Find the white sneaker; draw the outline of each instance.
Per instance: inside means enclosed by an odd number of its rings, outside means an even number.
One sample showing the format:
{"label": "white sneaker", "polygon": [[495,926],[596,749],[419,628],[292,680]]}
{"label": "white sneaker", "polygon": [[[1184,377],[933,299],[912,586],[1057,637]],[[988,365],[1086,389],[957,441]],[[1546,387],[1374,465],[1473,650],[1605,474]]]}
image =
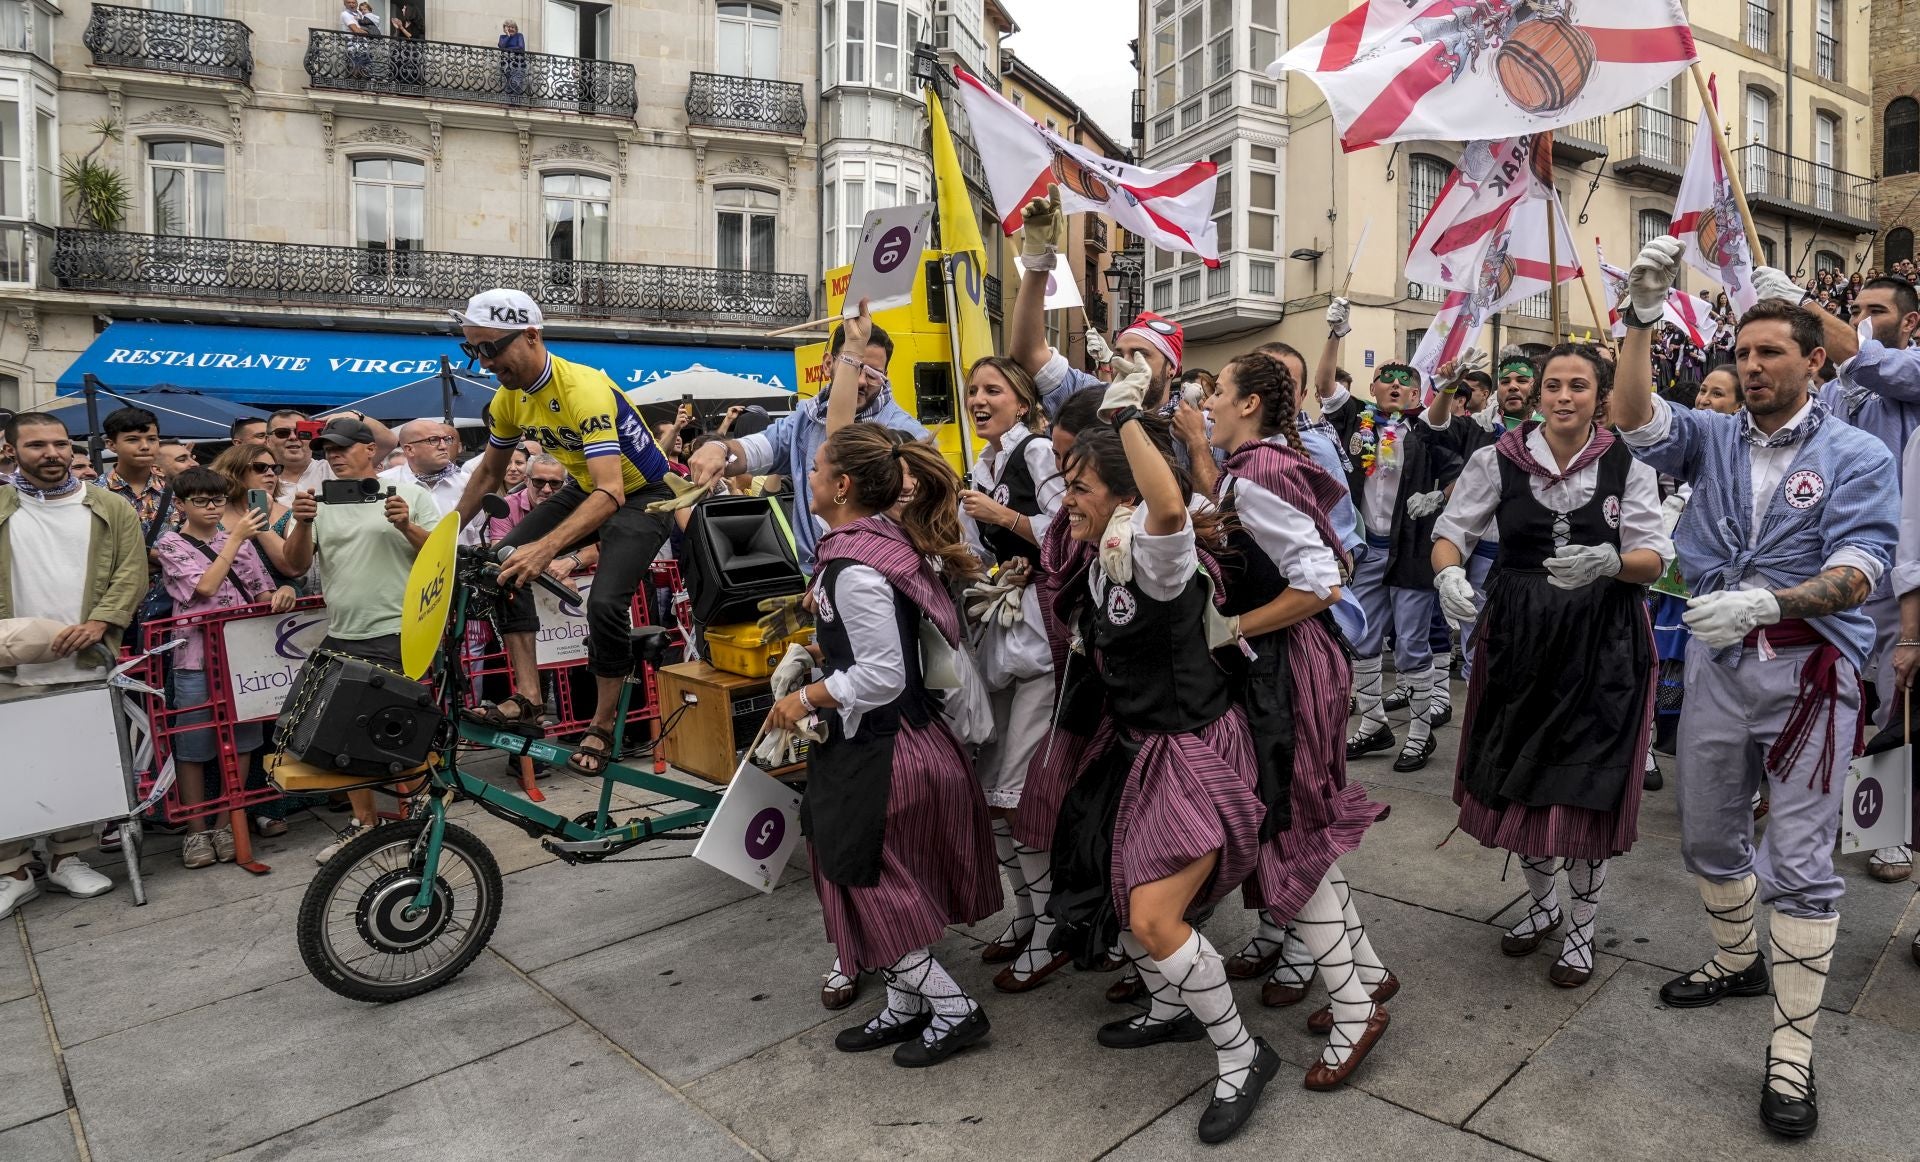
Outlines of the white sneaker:
{"label": "white sneaker", "polygon": [[316,853],[316,864],[325,865],[348,844],[371,829],[369,825],[361,823],[358,819],[351,819],[348,826],[329,844]]}
{"label": "white sneaker", "polygon": [[77,856],[69,855],[57,861],[47,876],[47,886],[77,898],[89,898],[105,894],[113,889],[113,881],[95,870],[83,859]]}
{"label": "white sneaker", "polygon": [[5,919],[19,906],[40,895],[40,887],[30,873],[26,880],[17,880],[8,875],[0,875],[0,919]]}

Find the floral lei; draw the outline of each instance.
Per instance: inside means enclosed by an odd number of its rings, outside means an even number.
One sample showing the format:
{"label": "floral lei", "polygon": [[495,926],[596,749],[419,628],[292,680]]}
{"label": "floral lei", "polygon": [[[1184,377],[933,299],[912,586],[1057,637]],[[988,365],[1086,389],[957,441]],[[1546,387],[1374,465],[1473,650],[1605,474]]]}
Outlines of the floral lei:
{"label": "floral lei", "polygon": [[1398,430],[1391,426],[1376,438],[1377,407],[1369,404],[1362,413],[1356,435],[1362,446],[1358,453],[1360,462],[1366,476],[1371,477],[1381,467],[1395,467],[1398,462]]}

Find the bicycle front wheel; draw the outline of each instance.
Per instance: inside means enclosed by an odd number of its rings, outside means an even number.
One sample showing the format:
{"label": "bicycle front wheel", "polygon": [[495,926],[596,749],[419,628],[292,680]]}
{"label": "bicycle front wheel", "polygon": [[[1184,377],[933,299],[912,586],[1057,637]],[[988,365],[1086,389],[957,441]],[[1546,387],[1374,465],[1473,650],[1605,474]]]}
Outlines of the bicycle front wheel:
{"label": "bicycle front wheel", "polygon": [[305,892],[297,921],[298,947],[309,972],[327,988],[355,1000],[389,1003],[420,995],[445,985],[466,968],[487,944],[498,920],[502,896],[502,878],[492,852],[471,832],[446,824],[428,906],[418,910],[412,906],[421,884],[430,817],[388,823],[355,839],[324,866]]}

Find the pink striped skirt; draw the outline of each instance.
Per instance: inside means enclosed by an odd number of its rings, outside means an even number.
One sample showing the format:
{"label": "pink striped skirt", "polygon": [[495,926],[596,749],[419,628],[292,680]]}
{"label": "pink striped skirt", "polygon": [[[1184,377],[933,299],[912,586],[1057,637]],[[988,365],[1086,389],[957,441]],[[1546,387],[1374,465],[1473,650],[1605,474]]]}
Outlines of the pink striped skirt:
{"label": "pink striped skirt", "polygon": [[1104,717],[1092,738],[1076,734],[1056,726],[1046,732],[1032,754],[1018,811],[1010,822],[1013,835],[1019,843],[1039,851],[1053,848],[1060,807],[1068,791],[1093,758],[1103,753],[1113,741],[1112,719]]}
{"label": "pink striped skirt", "polygon": [[846,971],[880,969],[940,939],[948,925],[971,923],[999,911],[1003,889],[992,843],[991,824],[982,791],[962,750],[943,723],[936,720],[923,727],[903,722],[895,741],[879,878],[872,886],[847,886],[826,880],[814,860],[813,881],[821,903],[827,935]]}
{"label": "pink striped skirt", "polygon": [[1266,811],[1256,792],[1258,766],[1242,710],[1235,706],[1223,717],[1193,733],[1143,735],[1120,797],[1114,827],[1110,881],[1116,912],[1123,929],[1129,922],[1130,893],[1136,887],[1175,875],[1211,853],[1219,852],[1217,866],[1191,907],[1198,909],[1216,903],[1252,875],[1260,848],[1259,830]]}
{"label": "pink striped skirt", "polygon": [[1364,788],[1346,781],[1345,735],[1350,669],[1334,640],[1317,621],[1309,620],[1293,626],[1287,650],[1293,697],[1294,747],[1289,826],[1260,847],[1256,868],[1242,891],[1246,907],[1265,910],[1279,923],[1290,923],[1339,859],[1357,848],[1369,826],[1386,815],[1388,806],[1369,799]]}

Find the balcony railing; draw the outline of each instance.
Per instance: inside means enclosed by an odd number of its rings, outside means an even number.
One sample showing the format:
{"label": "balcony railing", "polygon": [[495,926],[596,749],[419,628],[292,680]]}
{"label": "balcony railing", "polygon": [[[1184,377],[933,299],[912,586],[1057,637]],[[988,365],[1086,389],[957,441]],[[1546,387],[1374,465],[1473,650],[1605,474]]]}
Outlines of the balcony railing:
{"label": "balcony railing", "polygon": [[969,181],[983,188],[987,187],[987,178],[984,166],[977,150],[971,141],[963,137],[955,136],[953,140],[963,176]]}
{"label": "balcony railing", "polygon": [[1096,216],[1089,216],[1086,220],[1085,246],[1088,250],[1094,252],[1106,252],[1109,248],[1109,229],[1106,221]]}
{"label": "balcony railing", "polygon": [[1676,179],[1680,176],[1695,130],[1695,122],[1656,107],[1636,104],[1616,113],[1613,120],[1612,154],[1616,171],[1646,170]]}
{"label": "balcony railing", "polygon": [[1090,293],[1085,299],[1083,308],[1087,327],[1105,334],[1109,325],[1109,305],[1106,297]]}
{"label": "balcony railing", "polygon": [[1555,157],[1579,164],[1607,153],[1606,116],[1602,115],[1561,127],[1552,132]]}
{"label": "balcony railing", "polygon": [[998,276],[988,275],[983,280],[983,299],[986,312],[990,320],[997,323],[1001,321],[1003,316],[1002,296],[1003,292],[1002,281]]}
{"label": "balcony railing", "polygon": [[304,64],[313,88],[632,118],[638,109],[634,66],[613,61],[504,50],[484,45],[362,37],[336,30],[310,29]]}
{"label": "balcony railing", "polygon": [[1772,12],[1770,6],[1760,0],[1747,0],[1744,30],[1744,44],[1762,52],[1772,52]]}
{"label": "balcony railing", "polygon": [[691,74],[685,106],[690,125],[792,135],[803,135],[807,119],[807,108],[803,85],[795,83],[699,72]]}
{"label": "balcony railing", "polygon": [[1816,74],[1824,80],[1839,80],[1838,68],[1839,58],[1837,39],[1826,34],[1815,32],[1814,37],[1814,58]]}
{"label": "balcony railing", "polygon": [[551,259],[147,235],[62,228],[50,270],[62,289],[267,304],[303,304],[425,311],[458,306],[475,293],[497,286],[520,287],[552,317],[777,327],[811,318],[809,280],[803,276],[695,267],[573,261]]}
{"label": "balcony railing", "polygon": [[82,38],[96,66],[129,68],[183,74],[250,83],[253,65],[250,28],[241,21],[174,12],[96,4]]}
{"label": "balcony railing", "polygon": [[1733,153],[1750,205],[1769,207],[1782,212],[1861,229],[1873,228],[1875,180],[1756,144],[1736,148]]}

